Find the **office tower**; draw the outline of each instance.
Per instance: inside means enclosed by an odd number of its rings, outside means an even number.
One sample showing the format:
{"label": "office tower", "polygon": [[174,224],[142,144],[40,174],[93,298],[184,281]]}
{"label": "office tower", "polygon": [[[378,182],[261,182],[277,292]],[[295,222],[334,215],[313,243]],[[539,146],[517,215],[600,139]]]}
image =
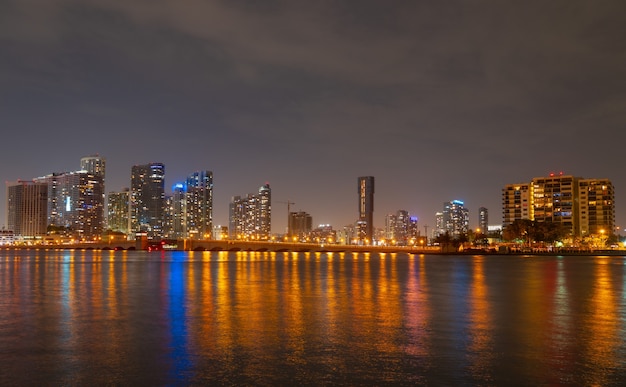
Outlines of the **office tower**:
{"label": "office tower", "polygon": [[187,178],[185,186],[185,197],[184,220],[186,231],[186,237],[190,238],[205,239],[211,239],[213,226],[212,222],[213,194],[213,175],[211,171],[201,171],[190,174]]}
{"label": "office tower", "polygon": [[164,188],[164,165],[161,163],[150,163],[152,164],[137,165],[133,166],[131,170],[130,212],[131,220],[131,233],[146,233],[149,239],[158,238],[162,237],[165,193]]}
{"label": "office tower", "polygon": [[289,223],[288,227],[291,232],[291,236],[297,237],[299,240],[303,240],[311,233],[312,229],[312,216],[304,211],[297,212],[290,212],[289,217]]}
{"label": "office tower", "polygon": [[109,192],[108,196],[107,213],[108,229],[115,232],[121,232],[128,235],[130,228],[129,222],[130,218],[129,216],[130,210],[130,192],[129,188],[125,188],[120,192]]}
{"label": "office tower", "polygon": [[574,238],[603,233],[609,235],[615,233],[614,224],[615,218],[614,189],[610,179],[590,179],[560,174],[551,174],[546,177],[534,177],[530,183],[506,185],[502,191],[503,228],[519,219],[527,219],[540,222],[558,223],[566,229],[570,236]]}
{"label": "office tower", "polygon": [[18,239],[31,239],[45,235],[47,230],[47,199],[48,189],[47,184],[42,182],[28,181],[16,181],[18,182],[7,183],[7,224],[9,228]]}
{"label": "office tower", "polygon": [[269,184],[265,184],[259,188],[258,194],[249,194],[245,197],[237,196],[232,197],[229,206],[229,235],[231,239],[242,239],[265,240],[269,239],[271,234],[271,190]]}
{"label": "office tower", "polygon": [[443,206],[444,207],[442,217],[444,233],[447,232],[453,237],[457,237],[468,232],[469,228],[469,211],[464,206],[464,202],[458,200],[454,200],[449,202],[445,202]]}
{"label": "office tower", "polygon": [[488,230],[488,212],[487,208],[483,207],[479,207],[478,220],[478,224],[479,232],[484,233],[482,234],[487,234]]}
{"label": "office tower", "polygon": [[61,232],[79,239],[94,240],[102,236],[104,225],[104,192],[103,175],[96,175],[84,170],[73,172],[55,173],[34,179],[38,182],[44,183],[48,186],[47,221],[48,225],[57,228]]}
{"label": "office tower", "polygon": [[359,217],[357,223],[358,238],[363,243],[368,244],[373,242],[373,236],[374,227],[373,223],[374,201],[374,177],[371,176],[358,177],[359,212]]}

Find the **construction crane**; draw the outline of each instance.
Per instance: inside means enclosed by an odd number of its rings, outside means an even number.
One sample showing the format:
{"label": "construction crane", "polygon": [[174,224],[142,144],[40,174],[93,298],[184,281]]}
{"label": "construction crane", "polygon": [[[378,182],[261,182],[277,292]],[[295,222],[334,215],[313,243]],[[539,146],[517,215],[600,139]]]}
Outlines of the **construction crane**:
{"label": "construction crane", "polygon": [[291,233],[291,228],[290,213],[290,209],[291,205],[294,205],[295,203],[288,200],[286,201],[278,201],[277,203],[287,204],[287,235],[290,241],[292,236]]}

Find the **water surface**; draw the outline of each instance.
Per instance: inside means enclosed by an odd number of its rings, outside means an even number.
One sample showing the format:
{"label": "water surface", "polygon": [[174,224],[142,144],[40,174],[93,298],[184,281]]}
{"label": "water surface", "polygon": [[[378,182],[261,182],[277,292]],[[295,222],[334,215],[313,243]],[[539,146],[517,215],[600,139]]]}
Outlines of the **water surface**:
{"label": "water surface", "polygon": [[199,252],[88,251],[2,250],[0,260],[0,385],[187,385],[192,384],[261,385],[618,385],[626,379],[626,296],[625,257],[452,256],[403,254]]}

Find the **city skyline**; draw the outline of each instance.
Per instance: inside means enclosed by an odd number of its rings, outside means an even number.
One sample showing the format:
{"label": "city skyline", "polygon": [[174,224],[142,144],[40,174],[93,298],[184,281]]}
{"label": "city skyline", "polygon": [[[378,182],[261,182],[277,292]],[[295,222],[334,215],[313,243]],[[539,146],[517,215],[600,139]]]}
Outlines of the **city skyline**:
{"label": "city skyline", "polygon": [[[166,190],[196,169],[215,172],[214,224],[227,225],[229,196],[247,193],[267,182],[273,187],[273,232],[286,229],[287,207],[277,202],[296,202],[292,210],[311,213],[314,224],[350,225],[359,217],[354,204],[354,177],[375,176],[377,185],[374,226],[383,228],[385,215],[401,209],[418,216],[420,226],[435,227],[435,215],[444,200],[462,200],[470,211],[470,224],[476,228],[480,206],[489,209],[491,223],[501,223],[501,188],[552,172],[611,179],[615,187],[616,225],[623,227],[626,219],[626,182],[619,159],[626,116],[623,112],[626,71],[624,14],[626,4],[617,0],[591,4],[583,1],[530,1],[512,5],[494,1],[454,4],[401,2],[382,8],[379,2],[362,1],[357,8],[330,2],[210,2],[138,4],[114,0],[51,0],[33,7],[29,2],[8,0],[0,13],[0,124],[4,132],[0,150],[0,177],[8,182],[76,169],[76,159],[96,152],[107,159],[106,192],[130,186],[130,166],[160,161],[167,166]],[[0,193],[0,219],[6,220],[6,189]]]}

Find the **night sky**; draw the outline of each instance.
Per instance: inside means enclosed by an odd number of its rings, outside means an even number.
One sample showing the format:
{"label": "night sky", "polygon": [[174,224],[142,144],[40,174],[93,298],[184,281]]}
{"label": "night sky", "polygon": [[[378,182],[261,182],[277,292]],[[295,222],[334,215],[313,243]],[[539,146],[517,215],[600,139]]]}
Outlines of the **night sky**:
{"label": "night sky", "polygon": [[[367,175],[376,176],[375,227],[384,227],[384,214],[403,209],[419,217],[420,229],[434,227],[435,212],[442,210],[444,200],[462,199],[470,212],[470,226],[476,227],[479,206],[489,208],[491,224],[501,224],[501,190],[504,185],[561,172],[587,178],[610,178],[616,187],[617,225],[626,227],[626,175],[622,168],[626,121],[626,1],[500,1],[349,1],[49,0],[0,0],[0,178],[7,182],[78,169],[81,157],[97,153],[107,159],[106,192],[129,186],[131,165],[162,161],[166,166],[166,190],[192,172],[207,169],[214,172],[214,224],[227,225],[229,197],[255,192],[267,181],[272,188],[274,233],[286,229],[286,200],[297,203],[290,209],[311,213],[314,224],[329,223],[338,229],[358,218],[357,177]],[[5,224],[6,188],[0,190],[0,225]]]}

